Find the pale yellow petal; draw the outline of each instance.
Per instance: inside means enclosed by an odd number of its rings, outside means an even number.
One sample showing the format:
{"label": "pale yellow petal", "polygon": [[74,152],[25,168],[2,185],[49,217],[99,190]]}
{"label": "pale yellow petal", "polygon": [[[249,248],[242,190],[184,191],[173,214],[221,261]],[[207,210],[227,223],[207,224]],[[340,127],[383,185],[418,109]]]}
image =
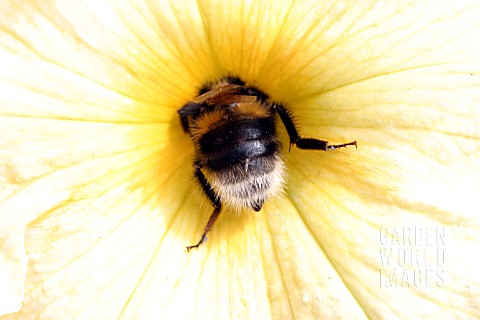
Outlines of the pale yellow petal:
{"label": "pale yellow petal", "polygon": [[[0,268],[15,270],[13,281],[1,294],[13,293],[7,311],[18,306],[25,274],[25,250],[29,260],[22,311],[7,318],[167,318],[342,318],[439,317],[447,313],[460,318],[478,314],[478,258],[472,254],[480,240],[473,193],[479,191],[479,167],[478,58],[480,54],[475,35],[480,10],[474,2],[442,5],[435,1],[390,4],[379,2],[242,2],[230,1],[146,2],[10,2],[6,3],[0,21],[0,100],[1,216],[0,238],[7,255]],[[287,195],[268,203],[262,212],[241,217],[224,212],[204,245],[187,255],[184,246],[197,241],[212,209],[207,202],[201,207],[191,179],[192,145],[180,127],[175,110],[195,95],[200,84],[228,73],[237,74],[277,99],[289,103],[305,134],[339,142],[357,139],[360,147],[326,153],[313,153],[294,149],[288,156],[289,180]],[[445,284],[434,288],[380,288],[380,228],[395,225],[426,225],[446,228]]]}
{"label": "pale yellow petal", "polygon": [[[355,23],[347,22],[342,31],[333,27],[325,29],[312,28],[311,34],[337,35],[331,39],[331,46],[317,58],[308,60],[308,65],[292,75],[292,79],[303,79],[298,72],[307,74],[311,84],[288,83],[305,89],[293,103],[305,133],[337,142],[358,140],[359,150],[342,150],[327,154],[313,154],[295,149],[289,157],[291,170],[288,194],[330,261],[367,315],[374,318],[409,317],[441,318],[446,314],[456,317],[472,317],[478,313],[480,283],[474,275],[480,264],[480,260],[472,254],[480,241],[480,221],[476,212],[476,196],[480,191],[479,165],[480,161],[480,90],[480,48],[476,39],[480,7],[472,5],[437,6],[437,2],[421,2],[393,10],[390,5],[378,3],[362,13],[362,18]],[[396,263],[397,270],[407,270],[410,278],[403,282],[400,274],[394,287],[384,285],[381,272],[394,270],[382,265],[381,250],[390,248],[380,243],[381,229],[394,227],[425,230],[429,229],[445,231],[445,243],[433,246],[433,250],[445,250],[445,261],[432,254],[421,253],[419,260],[426,255],[428,262],[411,263],[404,268]],[[429,267],[434,273],[429,284],[414,282],[414,271],[426,273]],[[343,13],[347,16],[356,12],[354,6]],[[342,27],[342,19],[335,19],[336,27]],[[430,268],[429,262],[442,264]],[[321,25],[329,25],[327,16]],[[324,68],[313,66],[323,62]],[[315,55],[306,49],[305,55]],[[405,250],[418,250],[407,246]]]}
{"label": "pale yellow petal", "polygon": [[[61,4],[45,3],[37,6],[33,3],[11,2],[5,4],[1,20],[0,80],[1,146],[0,150],[2,183],[0,212],[1,216],[2,284],[8,281],[2,288],[1,311],[6,314],[19,308],[22,297],[26,268],[25,249],[29,258],[25,297],[21,314],[26,316],[37,315],[54,318],[63,313],[75,314],[83,298],[95,299],[97,289],[106,282],[85,281],[85,291],[78,289],[78,281],[86,274],[72,271],[98,267],[97,277],[104,277],[100,267],[109,259],[107,253],[100,254],[95,244],[130,216],[143,212],[153,216],[155,223],[145,218],[139,222],[132,218],[134,224],[153,228],[155,238],[163,235],[170,219],[164,212],[174,213],[170,206],[179,206],[177,202],[163,200],[161,206],[148,205],[148,201],[158,203],[158,198],[175,199],[167,192],[185,192],[188,174],[181,180],[169,181],[170,175],[159,175],[160,169],[184,156],[181,147],[160,158],[156,155],[165,153],[165,142],[169,135],[168,122],[175,110],[164,112],[169,99],[158,99],[158,91],[165,93],[166,89],[154,84],[160,78],[134,76],[112,49],[120,50],[127,40],[108,37],[111,41],[97,42],[88,37],[88,32],[95,30],[99,33],[112,31],[92,14],[102,12],[86,7],[76,13],[76,20],[65,16],[75,13]],[[84,312],[102,312],[113,314],[120,312],[116,304],[107,310],[97,304]],[[182,185],[171,189],[161,187],[167,181],[170,186]],[[139,79],[144,79],[151,86],[141,85]],[[139,266],[144,269],[145,260],[138,260]],[[132,232],[139,242],[145,239]],[[128,294],[129,290],[123,290],[121,294]],[[95,29],[88,29],[95,22]],[[148,243],[155,247],[155,240]],[[135,86],[144,89],[135,91]],[[118,286],[129,286],[120,282]]]}
{"label": "pale yellow petal", "polygon": [[207,39],[207,44],[210,49],[219,70],[214,73],[208,73],[209,78],[223,76],[228,73],[242,77],[246,81],[256,84],[263,82],[261,78],[271,79],[270,75],[263,72],[264,65],[270,60],[270,55],[275,52],[285,50],[280,47],[276,47],[279,34],[282,30],[282,26],[288,17],[290,8],[292,4],[292,0],[271,1],[200,1],[199,9],[203,17]]}
{"label": "pale yellow petal", "polygon": [[[22,313],[29,314],[44,313],[53,319],[59,310],[73,310],[73,304],[67,300],[54,306],[53,302],[78,286],[78,280],[90,289],[85,292],[72,293],[68,296],[78,303],[83,293],[90,296],[108,280],[101,268],[106,268],[116,259],[129,259],[117,252],[128,245],[130,235],[145,250],[157,244],[156,237],[162,236],[168,226],[169,216],[161,210],[172,212],[170,205],[178,205],[164,201],[161,208],[152,209],[148,202],[157,202],[159,197],[172,200],[172,195],[164,195],[172,190],[161,187],[169,177],[158,175],[158,170],[169,157],[160,161],[154,156],[163,150],[161,136],[165,135],[164,127],[157,125],[120,125],[52,120],[28,120],[9,119],[2,122],[2,133],[15,132],[10,143],[4,140],[2,144],[2,160],[7,164],[6,173],[11,179],[10,186],[17,189],[4,198],[0,207],[1,216],[11,223],[3,227],[28,225],[25,243],[29,258],[29,266],[26,284],[26,296]],[[7,241],[19,241],[23,244],[24,233],[13,233],[10,229],[10,237]],[[154,240],[144,240],[152,236],[143,229],[154,228]],[[92,278],[90,283],[83,278],[87,273],[89,277],[103,277],[102,282]],[[169,156],[177,159],[183,156],[173,152]],[[145,262],[139,259],[139,268],[144,268]],[[11,155],[5,150],[15,150],[19,152]],[[118,306],[112,305],[114,312],[118,312]],[[140,251],[129,258],[136,258]],[[119,266],[124,266],[125,262],[119,262]],[[185,177],[184,186],[189,178]],[[48,306],[49,310],[41,310]]]}
{"label": "pale yellow petal", "polygon": [[20,224],[16,224],[9,221],[2,213],[2,230],[0,230],[0,280],[0,315],[11,313],[20,310],[24,296],[24,285],[27,268],[27,259],[23,239],[25,232],[24,227]]}

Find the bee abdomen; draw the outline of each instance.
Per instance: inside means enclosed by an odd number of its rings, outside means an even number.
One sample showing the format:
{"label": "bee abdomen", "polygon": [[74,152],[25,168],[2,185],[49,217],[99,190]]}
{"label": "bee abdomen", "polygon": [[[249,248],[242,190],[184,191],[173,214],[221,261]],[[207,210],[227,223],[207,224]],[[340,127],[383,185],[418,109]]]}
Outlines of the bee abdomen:
{"label": "bee abdomen", "polygon": [[212,181],[212,185],[222,201],[235,208],[250,208],[258,212],[266,200],[280,193],[283,188],[284,182],[284,163],[278,156],[269,156],[252,159],[241,164],[238,164],[228,169],[217,171]]}
{"label": "bee abdomen", "polygon": [[202,136],[198,141],[199,150],[205,160],[205,166],[214,171],[221,170],[241,163],[249,159],[254,159],[260,157],[273,155],[279,152],[280,146],[275,134],[275,122],[270,118],[256,118],[252,119],[243,119],[235,121],[231,121],[212,130]]}

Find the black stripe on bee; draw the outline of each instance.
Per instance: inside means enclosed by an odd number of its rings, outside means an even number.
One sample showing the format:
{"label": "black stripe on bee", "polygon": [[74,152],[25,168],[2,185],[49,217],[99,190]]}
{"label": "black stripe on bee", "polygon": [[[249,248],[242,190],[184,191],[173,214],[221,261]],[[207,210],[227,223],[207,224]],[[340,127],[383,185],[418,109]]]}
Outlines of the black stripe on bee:
{"label": "black stripe on bee", "polygon": [[207,155],[223,151],[225,149],[234,148],[238,145],[242,144],[243,141],[267,139],[271,137],[275,132],[275,121],[271,118],[256,118],[252,119],[242,119],[231,121],[204,134],[198,141],[201,152]]}

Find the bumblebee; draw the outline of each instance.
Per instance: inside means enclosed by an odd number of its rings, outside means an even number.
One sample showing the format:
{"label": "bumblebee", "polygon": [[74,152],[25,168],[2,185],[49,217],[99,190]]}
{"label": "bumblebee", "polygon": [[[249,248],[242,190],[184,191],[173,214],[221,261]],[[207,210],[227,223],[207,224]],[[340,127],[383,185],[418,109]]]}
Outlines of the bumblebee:
{"label": "bumblebee", "polygon": [[188,251],[199,246],[206,240],[206,236],[212,228],[220,213],[224,204],[237,209],[247,208],[259,211],[266,200],[273,197],[282,191],[285,183],[285,166],[281,156],[281,146],[276,128],[276,117],[277,113],[290,138],[290,149],[293,144],[302,149],[327,151],[352,145],[357,146],[356,141],[330,146],[327,141],[311,138],[300,137],[291,113],[284,105],[273,101],[263,92],[253,87],[247,86],[240,78],[226,77],[202,87],[198,96],[178,110],[183,130],[189,134],[194,144],[195,154],[193,165],[195,178],[212,204],[214,209],[197,244],[186,247]]}

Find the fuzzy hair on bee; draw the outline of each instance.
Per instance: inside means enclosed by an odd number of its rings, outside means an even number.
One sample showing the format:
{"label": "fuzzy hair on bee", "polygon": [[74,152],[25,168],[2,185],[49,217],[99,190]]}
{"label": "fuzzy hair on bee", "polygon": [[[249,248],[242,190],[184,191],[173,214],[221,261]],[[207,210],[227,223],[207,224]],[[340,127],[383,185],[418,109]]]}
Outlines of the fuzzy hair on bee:
{"label": "fuzzy hair on bee", "polygon": [[295,144],[299,149],[318,150],[332,150],[350,145],[356,145],[356,141],[337,145],[328,145],[327,141],[311,138],[303,138],[299,134],[290,111],[282,104],[273,102],[265,93],[253,87],[248,86],[237,77],[226,77],[200,88],[199,95],[178,110],[183,130],[189,134],[194,146],[194,176],[214,208],[198,244],[187,246],[188,251],[201,245],[217,219],[224,204],[235,209],[247,208],[256,211],[260,211],[265,201],[278,195],[285,187],[285,166],[281,154],[281,145],[276,128],[277,114],[285,127],[290,139],[290,147]]}

